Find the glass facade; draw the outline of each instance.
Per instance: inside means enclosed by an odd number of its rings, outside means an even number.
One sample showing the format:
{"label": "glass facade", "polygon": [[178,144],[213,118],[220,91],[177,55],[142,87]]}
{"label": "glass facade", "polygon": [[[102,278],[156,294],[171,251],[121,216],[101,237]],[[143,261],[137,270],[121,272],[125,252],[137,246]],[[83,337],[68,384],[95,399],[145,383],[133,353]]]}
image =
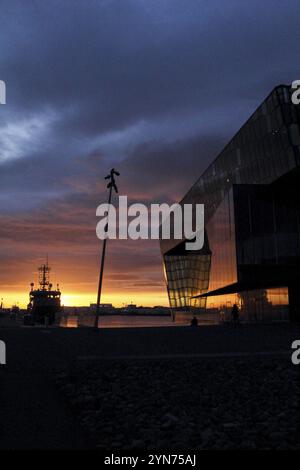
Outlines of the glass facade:
{"label": "glass facade", "polygon": [[275,288],[246,291],[239,294],[242,319],[244,317],[249,321],[267,321],[269,320],[288,321],[288,289],[286,288]]}
{"label": "glass facade", "polygon": [[[267,98],[258,108],[217,157],[182,199],[181,203],[202,203],[205,207],[205,218],[207,223],[214,213],[226,194],[234,184],[268,184],[296,167],[300,167],[300,106],[292,105],[290,87],[281,85],[275,88]],[[165,253],[176,246],[179,241],[172,240],[161,240],[161,251]]]}
{"label": "glass facade", "polygon": [[300,275],[300,211],[298,191],[300,179],[300,106],[292,105],[290,88],[286,86],[277,86],[197,181],[180,203],[205,204],[205,228],[206,238],[205,249],[198,252],[183,252],[183,243],[176,240],[161,240],[161,250],[163,255],[167,285],[171,307],[184,309],[193,306],[221,312],[223,316],[229,311],[234,303],[239,303],[242,316],[248,320],[286,319],[289,294],[293,293],[292,298],[297,299],[295,281]]}
{"label": "glass facade", "polygon": [[235,199],[236,200],[235,207],[236,235],[238,239],[237,252],[237,260],[240,267],[251,265],[281,265],[279,266],[297,264],[300,257],[300,207],[297,187],[295,192],[284,186],[280,187],[280,191],[274,190],[272,186],[268,185],[240,185],[234,187]]}
{"label": "glass facade", "polygon": [[167,255],[164,259],[165,273],[167,281],[169,301],[172,308],[178,308],[178,309],[190,307],[205,308],[206,304],[206,298],[193,298],[193,296],[206,292],[208,288],[208,283],[210,268],[210,255],[187,254],[185,255]]}
{"label": "glass facade", "polygon": [[239,308],[241,320],[245,320],[249,322],[278,321],[287,321],[289,317],[289,313],[288,309],[289,305],[288,287],[284,287],[280,288],[260,289],[240,292],[238,293],[207,297],[207,311],[215,312],[217,310],[219,313],[219,321],[230,321],[231,317],[231,310],[234,304],[237,304]]}
{"label": "glass facade", "polygon": [[211,291],[221,288],[224,286],[237,282],[236,246],[235,235],[234,210],[233,195],[232,190],[227,193],[227,194],[206,226],[210,249],[212,254],[211,257],[211,267],[209,279],[209,286],[208,290]]}

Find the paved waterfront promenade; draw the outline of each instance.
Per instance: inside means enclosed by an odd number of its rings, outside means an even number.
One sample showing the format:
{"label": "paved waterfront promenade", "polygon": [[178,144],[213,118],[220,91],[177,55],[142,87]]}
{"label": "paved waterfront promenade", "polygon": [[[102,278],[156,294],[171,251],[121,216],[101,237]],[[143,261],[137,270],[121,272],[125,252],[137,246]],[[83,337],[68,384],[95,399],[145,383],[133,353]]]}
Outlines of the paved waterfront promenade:
{"label": "paved waterfront promenade", "polygon": [[[1,402],[0,421],[0,448],[83,448],[103,445],[116,447],[153,446],[153,431],[163,430],[160,439],[161,444],[185,427],[194,437],[190,440],[174,440],[172,445],[212,447],[210,439],[216,431],[223,446],[230,447],[225,426],[234,434],[243,423],[230,414],[217,397],[221,390],[238,403],[238,409],[244,406],[254,406],[257,417],[260,412],[260,399],[265,410],[267,427],[273,426],[274,446],[278,440],[278,431],[271,415],[283,413],[280,419],[293,429],[293,420],[299,417],[298,399],[295,378],[299,371],[296,366],[291,366],[290,356],[292,340],[300,339],[300,326],[283,325],[244,325],[236,329],[226,326],[159,328],[105,329],[97,332],[88,329],[34,328],[0,328],[0,339],[5,341],[7,350],[7,366],[0,366],[0,398]],[[118,425],[119,433],[114,426],[119,420],[111,409],[112,404],[119,406],[124,401],[119,413],[124,423],[136,416],[141,424],[135,423],[133,435],[128,437],[128,431]],[[256,381],[262,385],[264,394],[282,399],[282,410],[278,410],[278,401],[268,409],[268,397],[260,397],[259,387],[255,390],[256,404],[248,405]],[[291,442],[286,441],[286,446],[295,445],[296,431],[291,431]],[[256,443],[246,435],[243,440],[251,447]],[[96,441],[90,439],[89,433],[96,430]],[[56,387],[57,370],[63,372]],[[182,417],[180,409],[186,401],[187,406]],[[130,414],[130,405],[137,408],[137,412]],[[149,421],[149,415],[156,416],[156,422]],[[156,402],[156,413],[150,411]],[[264,439],[267,432],[260,429]],[[250,418],[245,423],[251,428]],[[148,420],[152,429],[146,429]],[[152,389],[148,390],[153,376]],[[239,441],[234,441],[234,447],[238,446]],[[250,377],[246,369],[249,364]],[[84,433],[78,423],[83,424]]]}

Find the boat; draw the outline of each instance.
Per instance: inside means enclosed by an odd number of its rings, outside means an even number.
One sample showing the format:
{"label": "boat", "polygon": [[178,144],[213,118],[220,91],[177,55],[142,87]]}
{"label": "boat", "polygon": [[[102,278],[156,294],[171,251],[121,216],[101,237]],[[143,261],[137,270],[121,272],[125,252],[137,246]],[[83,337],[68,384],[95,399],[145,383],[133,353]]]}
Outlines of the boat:
{"label": "boat", "polygon": [[38,287],[36,290],[33,281],[30,285],[31,288],[29,294],[29,302],[27,309],[26,320],[24,315],[25,323],[39,324],[50,325],[56,322],[61,311],[61,292],[58,283],[55,290],[50,280],[50,273],[51,269],[48,265],[48,261],[38,268],[39,279],[38,283]]}

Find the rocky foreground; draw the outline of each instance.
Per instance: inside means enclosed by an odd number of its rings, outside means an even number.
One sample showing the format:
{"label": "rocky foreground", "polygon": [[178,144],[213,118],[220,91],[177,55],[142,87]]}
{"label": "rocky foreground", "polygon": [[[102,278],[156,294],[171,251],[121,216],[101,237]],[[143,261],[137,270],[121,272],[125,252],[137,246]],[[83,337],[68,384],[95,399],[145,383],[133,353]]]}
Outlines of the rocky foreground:
{"label": "rocky foreground", "polygon": [[176,450],[201,449],[300,449],[300,408],[299,404],[300,390],[300,367],[292,364],[289,356],[256,357],[255,356],[218,359],[162,359],[106,360],[102,362],[81,362],[57,375],[57,383],[69,406],[73,408],[81,424],[96,447],[106,449],[163,449]]}

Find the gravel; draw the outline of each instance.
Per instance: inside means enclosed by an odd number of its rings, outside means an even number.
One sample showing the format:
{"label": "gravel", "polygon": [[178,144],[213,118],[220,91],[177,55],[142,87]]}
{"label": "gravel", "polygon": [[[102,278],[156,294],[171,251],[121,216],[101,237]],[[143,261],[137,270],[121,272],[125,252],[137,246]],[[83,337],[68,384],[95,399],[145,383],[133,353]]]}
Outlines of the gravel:
{"label": "gravel", "polygon": [[291,364],[290,357],[250,357],[219,359],[173,359],[105,360],[101,363],[90,362],[78,363],[70,369],[61,371],[56,377],[56,382],[67,403],[74,411],[84,429],[96,447],[102,449],[170,449],[174,450],[221,449],[300,449],[299,405],[300,387],[299,375],[300,368]]}

